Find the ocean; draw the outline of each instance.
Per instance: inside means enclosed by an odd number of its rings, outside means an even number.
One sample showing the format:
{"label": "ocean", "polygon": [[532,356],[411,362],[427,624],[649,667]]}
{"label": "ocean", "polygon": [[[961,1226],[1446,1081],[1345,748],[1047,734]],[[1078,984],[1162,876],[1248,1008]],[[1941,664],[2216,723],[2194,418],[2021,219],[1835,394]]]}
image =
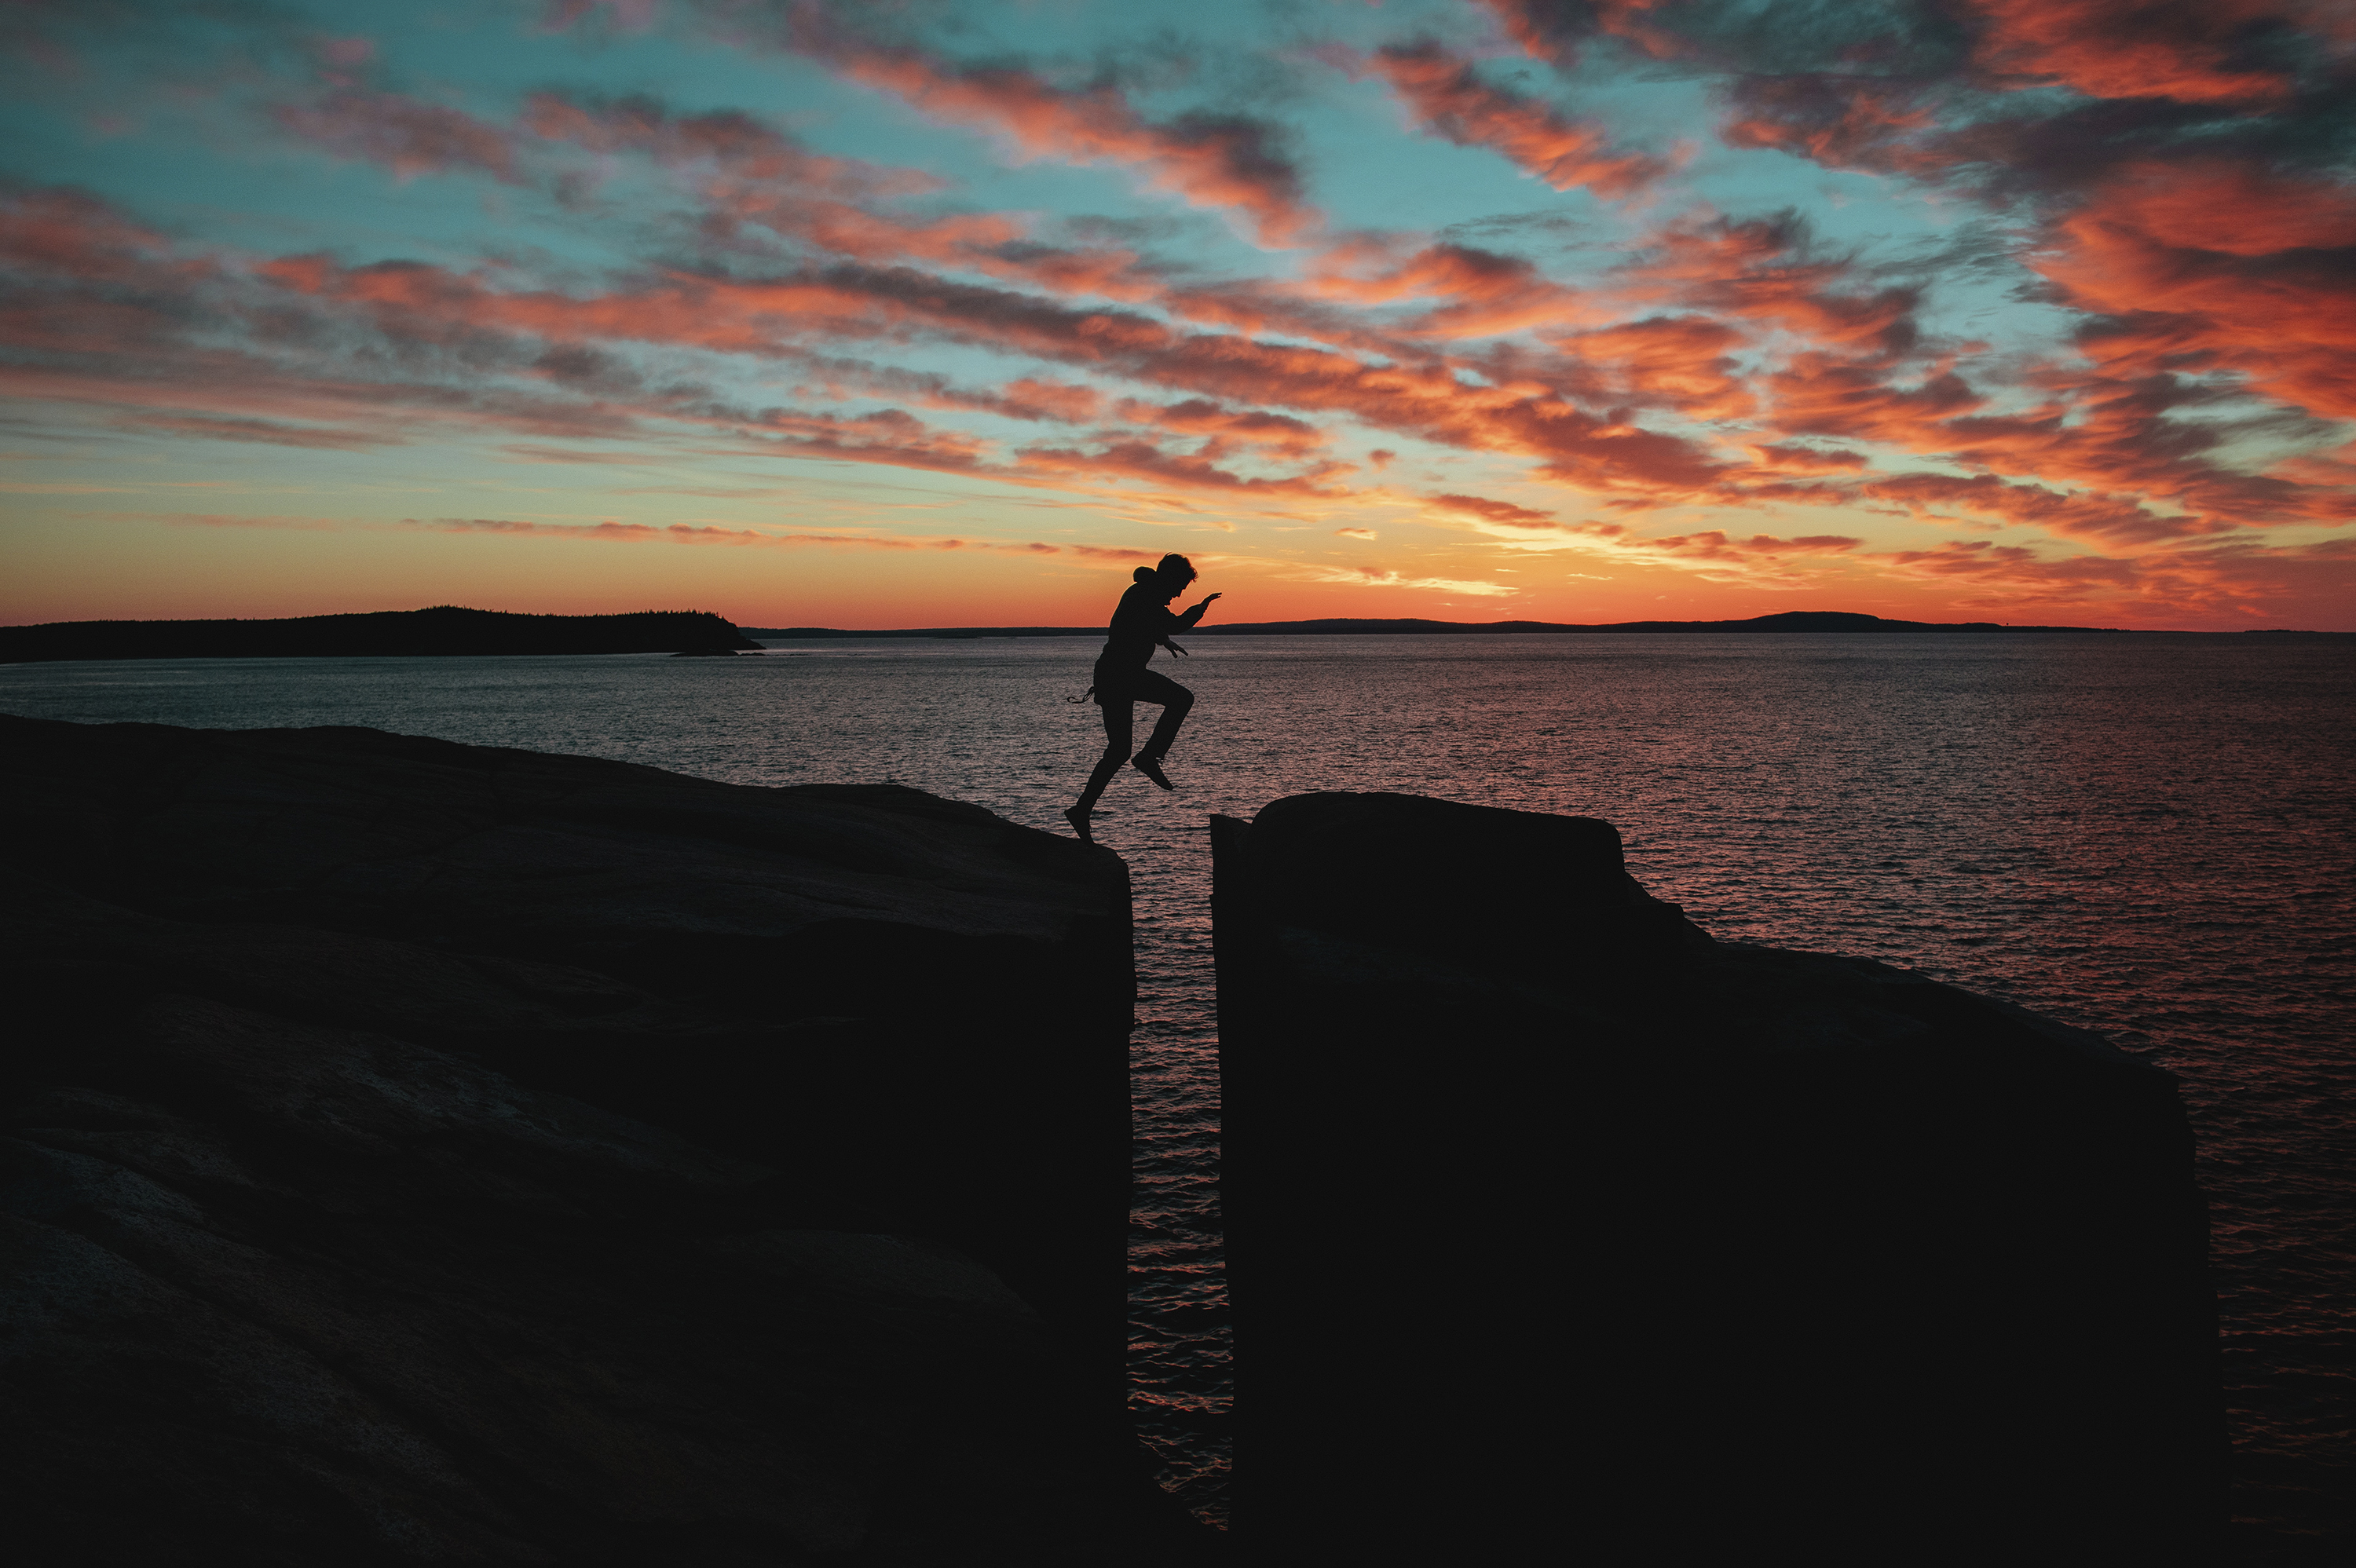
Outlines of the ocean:
{"label": "ocean", "polygon": [[[2180,1075],[2196,1129],[2222,1310],[2240,1560],[2297,1563],[2356,1532],[2356,1445],[2349,1434],[2356,1352],[2356,645],[2279,640],[1976,635],[1578,635],[1341,637],[1195,636],[1191,658],[1156,661],[1199,699],[1169,765],[1174,795],[1125,773],[1098,812],[1097,837],[1128,859],[1135,886],[1141,997],[1131,1053],[1139,1146],[1132,1236],[1131,1408],[1171,1486],[1206,1519],[1224,1520],[1228,1488],[1229,1342],[1220,1252],[1216,1031],[1209,940],[1207,820],[1308,790],[1389,790],[1613,821],[1637,878],[1719,938],[1872,956],[2087,1026]],[[900,782],[1055,831],[1102,741],[1094,708],[1066,702],[1089,684],[1089,639],[787,641],[735,660],[653,656],[134,661],[0,667],[0,709],[35,717],[233,728],[351,724],[468,742],[607,756],[744,784]]]}

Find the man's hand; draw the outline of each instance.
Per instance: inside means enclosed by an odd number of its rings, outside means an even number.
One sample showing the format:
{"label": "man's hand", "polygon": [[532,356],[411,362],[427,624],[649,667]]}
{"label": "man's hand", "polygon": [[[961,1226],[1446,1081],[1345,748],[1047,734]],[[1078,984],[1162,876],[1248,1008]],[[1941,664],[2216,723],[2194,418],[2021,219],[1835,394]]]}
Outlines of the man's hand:
{"label": "man's hand", "polygon": [[1208,605],[1222,597],[1223,593],[1214,592],[1202,601],[1197,607],[1198,610],[1207,609]]}
{"label": "man's hand", "polygon": [[1174,654],[1183,656],[1191,656],[1183,647],[1167,639],[1163,639],[1161,645]]}

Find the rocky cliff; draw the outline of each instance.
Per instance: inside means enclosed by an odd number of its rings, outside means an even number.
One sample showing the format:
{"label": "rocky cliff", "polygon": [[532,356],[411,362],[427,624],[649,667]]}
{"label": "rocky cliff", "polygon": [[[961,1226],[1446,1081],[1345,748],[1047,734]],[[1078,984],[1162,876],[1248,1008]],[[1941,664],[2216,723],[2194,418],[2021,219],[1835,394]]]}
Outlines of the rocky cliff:
{"label": "rocky cliff", "polygon": [[1215,818],[1227,1241],[1237,1348],[1237,1533],[1285,1561],[1313,1549],[1360,1563],[1521,1561],[1533,1546],[1606,1563],[1780,1560],[1849,1563],[2200,1562],[2222,1513],[2223,1446],[2204,1211],[2174,1081],[2086,1032],[1873,962],[1716,942],[1628,877],[1611,826],[1389,795],[1326,794],[1278,800],[1250,823]]}
{"label": "rocky cliff", "polygon": [[1121,1414],[1130,978],[1126,875],[1116,857],[896,786],[741,789],[632,766],[340,730],[228,732],[5,720],[7,986],[17,1020],[5,1080],[5,1460],[11,1536],[70,1563],[1155,1563],[1193,1552],[1135,1467]]}

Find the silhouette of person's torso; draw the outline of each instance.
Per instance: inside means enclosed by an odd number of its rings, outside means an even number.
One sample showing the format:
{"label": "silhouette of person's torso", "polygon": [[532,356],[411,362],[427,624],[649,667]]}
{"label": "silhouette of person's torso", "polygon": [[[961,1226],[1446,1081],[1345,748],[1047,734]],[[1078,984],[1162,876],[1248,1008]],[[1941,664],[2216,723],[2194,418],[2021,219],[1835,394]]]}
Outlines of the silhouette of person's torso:
{"label": "silhouette of person's torso", "polygon": [[1139,669],[1147,666],[1160,639],[1180,627],[1180,619],[1170,612],[1156,582],[1138,582],[1124,592],[1110,623],[1107,643],[1098,661],[1100,667],[1119,669]]}

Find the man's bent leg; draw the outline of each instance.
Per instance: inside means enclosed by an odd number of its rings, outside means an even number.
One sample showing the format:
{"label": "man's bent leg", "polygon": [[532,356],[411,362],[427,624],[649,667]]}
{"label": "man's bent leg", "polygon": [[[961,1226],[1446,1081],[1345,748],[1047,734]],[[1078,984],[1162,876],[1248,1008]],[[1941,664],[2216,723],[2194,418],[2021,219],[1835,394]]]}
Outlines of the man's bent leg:
{"label": "man's bent leg", "polygon": [[1072,813],[1083,816],[1091,811],[1123,763],[1130,760],[1133,738],[1133,706],[1126,701],[1101,705],[1108,744]]}
{"label": "man's bent leg", "polygon": [[1194,702],[1193,692],[1165,678],[1159,683],[1165,690],[1142,694],[1150,700],[1162,702],[1162,712],[1147,742],[1138,754],[1140,763],[1157,763],[1168,753]]}

